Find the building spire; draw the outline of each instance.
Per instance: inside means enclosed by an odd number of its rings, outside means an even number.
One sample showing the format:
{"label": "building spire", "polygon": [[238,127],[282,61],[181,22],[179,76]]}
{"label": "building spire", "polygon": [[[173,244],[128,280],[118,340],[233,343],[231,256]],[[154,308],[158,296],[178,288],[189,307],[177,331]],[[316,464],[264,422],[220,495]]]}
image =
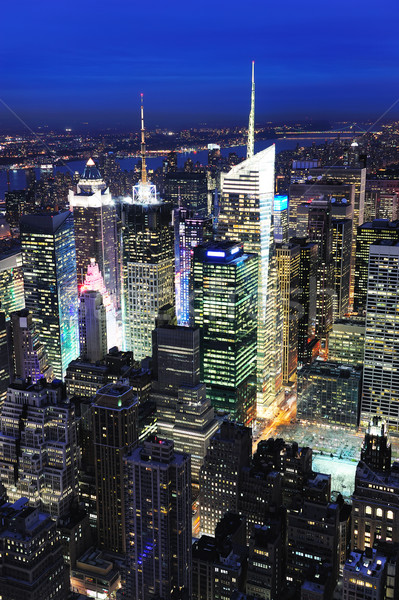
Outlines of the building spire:
{"label": "building spire", "polygon": [[144,114],[143,97],[143,93],[141,93],[141,162],[142,160],[141,169],[141,182],[145,184],[147,181],[146,158],[145,136],[144,121]]}
{"label": "building spire", "polygon": [[255,90],[254,69],[254,65],[255,61],[252,61],[252,77],[251,100],[251,106],[249,118],[248,134],[247,149],[247,159],[251,158],[254,154],[254,139],[255,117]]}

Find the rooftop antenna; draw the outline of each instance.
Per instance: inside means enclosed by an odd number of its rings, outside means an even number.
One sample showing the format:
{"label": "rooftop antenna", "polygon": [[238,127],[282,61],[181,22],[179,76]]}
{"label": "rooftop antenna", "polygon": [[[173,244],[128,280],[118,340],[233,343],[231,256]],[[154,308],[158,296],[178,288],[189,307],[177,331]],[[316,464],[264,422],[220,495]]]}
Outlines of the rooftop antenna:
{"label": "rooftop antenna", "polygon": [[248,135],[247,148],[247,159],[251,158],[254,154],[254,131],[255,123],[254,125],[255,119],[255,88],[254,71],[254,67],[255,61],[252,61],[252,76],[251,99],[251,107],[249,117]]}
{"label": "rooftop antenna", "polygon": [[144,114],[143,97],[143,93],[141,93],[141,158],[142,162],[141,167],[141,183],[147,183],[147,178],[146,161],[145,156],[146,158],[145,136],[144,121]]}

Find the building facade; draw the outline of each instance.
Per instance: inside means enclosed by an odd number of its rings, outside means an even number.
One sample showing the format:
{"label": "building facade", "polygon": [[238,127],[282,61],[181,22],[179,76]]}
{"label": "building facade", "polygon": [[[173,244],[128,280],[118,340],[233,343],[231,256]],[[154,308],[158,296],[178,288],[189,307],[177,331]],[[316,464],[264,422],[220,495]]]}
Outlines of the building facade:
{"label": "building facade", "polygon": [[76,261],[73,216],[69,211],[55,214],[27,215],[21,218],[22,259],[26,308],[31,312],[38,331],[39,339],[43,343],[55,376],[62,380],[69,363],[79,356],[78,314],[78,295],[76,277]]}
{"label": "building facade", "polygon": [[211,242],[196,248],[194,252],[194,303],[195,323],[201,330],[201,378],[207,386],[208,396],[215,408],[231,414],[234,419],[247,425],[256,418],[256,389],[255,384],[256,368],[257,319],[258,259],[254,254],[245,254],[240,243],[229,242]]}
{"label": "building facade", "polygon": [[282,383],[282,318],[281,301],[279,295],[277,269],[275,255],[272,217],[274,197],[275,146],[273,145],[233,167],[223,178],[218,230],[221,240],[238,240],[243,243],[244,252],[258,254],[258,317],[257,340],[257,411],[259,416],[265,415],[269,406],[282,399]]}

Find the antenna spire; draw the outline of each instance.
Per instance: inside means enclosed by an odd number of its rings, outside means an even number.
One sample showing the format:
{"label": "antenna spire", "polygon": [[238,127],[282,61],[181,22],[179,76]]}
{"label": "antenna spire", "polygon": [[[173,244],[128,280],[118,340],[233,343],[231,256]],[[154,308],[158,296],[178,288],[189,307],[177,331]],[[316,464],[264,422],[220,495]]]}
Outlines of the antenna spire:
{"label": "antenna spire", "polygon": [[141,167],[141,183],[147,183],[146,157],[145,135],[144,122],[144,114],[143,97],[143,93],[141,93],[141,162],[142,160]]}
{"label": "antenna spire", "polygon": [[255,90],[254,67],[255,61],[252,61],[252,76],[251,99],[251,107],[249,117],[248,135],[247,148],[247,159],[252,157],[254,154],[254,140],[255,118]]}

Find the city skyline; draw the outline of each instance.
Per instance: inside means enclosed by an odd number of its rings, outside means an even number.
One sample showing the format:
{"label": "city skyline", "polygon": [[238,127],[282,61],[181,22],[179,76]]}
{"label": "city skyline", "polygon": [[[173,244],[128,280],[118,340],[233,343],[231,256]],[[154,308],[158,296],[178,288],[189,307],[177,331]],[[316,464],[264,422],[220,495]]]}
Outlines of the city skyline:
{"label": "city skyline", "polygon": [[[261,121],[279,118],[378,118],[399,96],[399,88],[392,78],[399,57],[395,39],[394,21],[384,17],[395,6],[392,0],[384,2],[385,10],[376,14],[374,4],[369,1],[348,3],[338,0],[332,12],[313,1],[305,9],[290,0],[284,13],[278,6],[266,5],[256,0],[247,9],[224,2],[212,5],[206,0],[198,7],[188,7],[181,2],[165,5],[157,1],[153,3],[150,18],[147,7],[122,3],[115,12],[110,12],[105,2],[97,3],[94,10],[90,3],[82,6],[73,1],[69,8],[74,18],[66,18],[60,6],[38,13],[32,4],[21,2],[16,28],[5,28],[3,42],[3,72],[0,117],[0,127],[19,123],[6,105],[33,128],[45,123],[50,126],[73,127],[87,123],[91,126],[137,128],[134,106],[140,91],[145,93],[149,126],[182,126],[245,123],[249,107],[250,62],[256,60],[257,119]],[[13,25],[17,18],[13,7],[4,7],[4,21]]]}

